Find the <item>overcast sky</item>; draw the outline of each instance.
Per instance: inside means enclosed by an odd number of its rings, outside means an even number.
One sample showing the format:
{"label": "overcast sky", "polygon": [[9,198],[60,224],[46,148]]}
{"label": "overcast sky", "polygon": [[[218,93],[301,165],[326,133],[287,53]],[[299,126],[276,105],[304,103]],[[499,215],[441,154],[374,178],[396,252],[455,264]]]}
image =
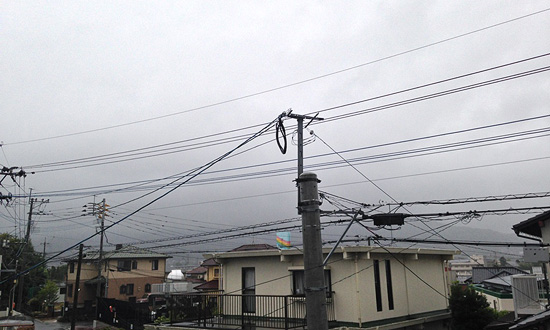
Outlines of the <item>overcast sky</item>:
{"label": "overcast sky", "polygon": [[[168,180],[158,180],[187,172],[205,164],[232,149],[290,107],[295,114],[317,114],[326,120],[309,125],[317,139],[306,129],[305,166],[321,178],[320,190],[354,201],[371,204],[548,192],[550,156],[550,72],[542,70],[550,64],[550,55],[526,60],[550,52],[550,7],[547,1],[358,1],[335,2],[275,1],[116,1],[58,1],[26,2],[6,1],[0,12],[0,88],[2,117],[0,165],[22,167],[30,174],[16,186],[9,178],[2,182],[1,192],[19,197],[0,207],[0,231],[21,235],[24,230],[29,195],[50,202],[39,206],[44,215],[36,215],[31,238],[38,251],[45,240],[48,254],[68,247],[96,232],[94,216],[80,216],[84,204],[105,198],[112,209],[109,225],[168,191],[164,189],[135,200]],[[297,146],[292,143],[296,120],[285,119],[288,153],[280,154],[273,129],[239,150],[237,155],[214,165],[209,171],[107,231],[108,244],[127,243],[189,235],[297,217],[295,183]],[[397,212],[428,213],[549,206],[548,197],[475,204],[412,206]],[[542,211],[527,214],[489,215],[455,225],[474,232],[480,227],[510,234],[512,225]],[[226,250],[245,243],[275,243],[275,234],[157,249],[162,252]],[[413,220],[400,231],[377,231],[381,236],[408,237],[427,225]],[[344,227],[332,227],[324,231],[324,240],[336,239]],[[463,75],[468,76],[392,95],[385,95]],[[355,226],[348,236],[370,236],[366,230]],[[416,148],[439,147],[426,156],[413,152]],[[183,239],[139,246],[151,246],[194,241]],[[518,61],[522,62],[472,75],[467,74]],[[448,91],[472,85],[477,87],[443,96]],[[292,242],[301,243],[300,231],[293,231]],[[432,228],[453,222],[449,220],[428,223]],[[423,140],[418,138],[467,130]],[[98,246],[97,236],[84,244]],[[322,209],[337,209],[326,200]],[[473,145],[474,139],[492,139]],[[505,78],[484,87],[484,82]],[[143,189],[130,191],[139,182]],[[390,205],[378,210],[393,210]],[[447,144],[460,143],[453,149]]]}

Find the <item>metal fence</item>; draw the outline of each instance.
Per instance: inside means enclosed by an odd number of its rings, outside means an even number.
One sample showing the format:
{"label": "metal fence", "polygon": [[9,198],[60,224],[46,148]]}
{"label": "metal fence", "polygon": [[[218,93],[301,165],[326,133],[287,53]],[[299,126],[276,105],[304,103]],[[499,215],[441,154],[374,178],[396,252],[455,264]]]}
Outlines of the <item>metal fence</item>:
{"label": "metal fence", "polygon": [[143,304],[106,298],[98,298],[97,319],[101,322],[115,326],[117,328],[122,328],[128,330],[139,330],[143,329],[143,325],[152,322],[151,314],[147,304]]}
{"label": "metal fence", "polygon": [[[246,329],[260,328],[283,329],[303,328],[306,324],[306,312],[305,297],[301,296],[248,295],[226,295],[219,293],[204,293],[200,294],[191,294],[173,295],[167,300],[170,319],[170,324],[201,328],[205,327],[218,328],[228,327]],[[327,316],[329,321],[335,321],[332,298],[327,298]]]}

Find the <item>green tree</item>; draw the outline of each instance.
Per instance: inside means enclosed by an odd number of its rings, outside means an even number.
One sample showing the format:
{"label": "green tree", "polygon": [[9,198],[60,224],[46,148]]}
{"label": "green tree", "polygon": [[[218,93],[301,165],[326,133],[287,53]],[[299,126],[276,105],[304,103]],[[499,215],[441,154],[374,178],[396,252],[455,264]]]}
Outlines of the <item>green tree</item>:
{"label": "green tree", "polygon": [[451,327],[454,330],[462,330],[481,329],[495,319],[495,314],[491,308],[485,297],[478,293],[473,287],[454,284],[451,288],[451,295],[449,301],[452,316]]}
{"label": "green tree", "polygon": [[58,287],[56,283],[48,280],[38,293],[36,297],[42,304],[43,301],[43,306],[46,311],[53,311],[53,307],[55,303],[58,298]]}
{"label": "green tree", "polygon": [[56,283],[48,280],[38,293],[37,297],[47,305],[45,306],[50,306],[54,305],[54,304],[58,298],[58,287]]}
{"label": "green tree", "polygon": [[65,282],[66,278],[65,279],[67,272],[67,264],[63,264],[65,265],[55,266],[51,266],[48,270],[48,279],[58,283],[61,282]]}
{"label": "green tree", "polygon": [[[0,253],[2,256],[2,270],[15,270],[17,265],[18,273],[38,264],[43,261],[43,256],[35,251],[30,240],[26,245],[22,239],[6,233],[0,234],[0,242],[6,241],[6,244],[0,244]],[[28,302],[38,290],[32,290],[40,287],[45,283],[46,275],[45,266],[40,267],[36,267],[24,275],[23,286],[23,293],[22,298],[23,306],[16,306],[16,310],[24,310]],[[10,292],[13,287],[15,278],[15,272],[2,272],[0,282],[5,282],[0,284],[0,291],[2,292],[0,309],[4,309],[9,306],[9,302]],[[19,291],[16,287],[15,293],[16,297]],[[17,296],[14,300],[17,301]]]}

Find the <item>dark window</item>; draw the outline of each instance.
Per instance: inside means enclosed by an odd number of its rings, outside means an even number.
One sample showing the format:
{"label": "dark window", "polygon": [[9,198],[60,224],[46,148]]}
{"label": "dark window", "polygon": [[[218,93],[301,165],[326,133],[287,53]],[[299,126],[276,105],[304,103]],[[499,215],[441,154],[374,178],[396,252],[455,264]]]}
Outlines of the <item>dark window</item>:
{"label": "dark window", "polygon": [[[293,295],[297,295],[300,296],[305,295],[305,274],[303,270],[297,270],[292,272],[293,285],[292,290]],[[330,270],[324,270],[324,275],[326,295],[327,297],[331,297],[332,292],[331,283],[331,275]]]}
{"label": "dark window", "polygon": [[126,294],[129,295],[133,295],[134,293],[134,284],[127,284],[126,287]]}
{"label": "dark window", "polygon": [[144,285],[146,286],[144,287],[145,293],[150,293],[151,291],[151,284],[148,283]]}
{"label": "dark window", "polygon": [[62,294],[66,294],[66,290],[67,292],[66,288],[60,288],[59,290],[59,294],[64,295]]}
{"label": "dark window", "polygon": [[70,273],[74,273],[75,269],[75,265],[74,262],[70,262],[69,265],[69,271]]}
{"label": "dark window", "polygon": [[374,271],[374,281],[375,287],[376,303],[377,311],[382,311],[382,301],[381,292],[380,273],[379,260],[375,260],[373,261]]}
{"label": "dark window", "polygon": [[120,271],[129,271],[131,270],[132,262],[131,260],[118,260],[117,265],[117,270]]}
{"label": "dark window", "polygon": [[127,290],[127,289],[126,285],[121,285],[119,291],[120,294],[126,294]]}
{"label": "dark window", "polygon": [[327,299],[329,297],[332,297],[332,293],[331,278],[331,274],[330,270],[325,270],[324,273],[325,287]]}
{"label": "dark window", "polygon": [[153,261],[152,259],[152,270],[158,270],[159,268],[159,261],[158,259],[154,259]]}
{"label": "dark window", "polygon": [[293,271],[292,274],[293,282],[293,286],[292,291],[293,295],[305,295],[305,278],[303,269],[298,271]]}
{"label": "dark window", "polygon": [[133,260],[132,263],[131,268],[133,269],[137,269],[138,262],[136,261],[138,260]]}
{"label": "dark window", "polygon": [[68,297],[72,297],[73,295],[73,284],[68,284],[67,287],[67,295]]}
{"label": "dark window", "polygon": [[389,309],[392,310],[394,309],[393,290],[392,281],[390,260],[385,260],[386,280]]}
{"label": "dark window", "polygon": [[242,300],[242,304],[243,304],[242,308],[243,312],[251,313],[255,313],[256,306],[255,303],[255,268],[242,268],[242,294],[246,296]]}

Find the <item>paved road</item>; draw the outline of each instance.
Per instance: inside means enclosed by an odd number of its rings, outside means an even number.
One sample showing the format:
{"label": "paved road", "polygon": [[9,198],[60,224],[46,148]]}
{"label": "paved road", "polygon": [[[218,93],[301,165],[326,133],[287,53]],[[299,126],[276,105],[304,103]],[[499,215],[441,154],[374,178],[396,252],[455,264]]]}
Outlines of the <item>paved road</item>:
{"label": "paved road", "polygon": [[[70,329],[70,323],[62,322],[58,322],[54,319],[50,320],[41,320],[35,319],[35,329],[38,330],[66,330]],[[78,322],[77,321],[76,326],[83,326],[90,327],[92,326],[92,322]]]}

